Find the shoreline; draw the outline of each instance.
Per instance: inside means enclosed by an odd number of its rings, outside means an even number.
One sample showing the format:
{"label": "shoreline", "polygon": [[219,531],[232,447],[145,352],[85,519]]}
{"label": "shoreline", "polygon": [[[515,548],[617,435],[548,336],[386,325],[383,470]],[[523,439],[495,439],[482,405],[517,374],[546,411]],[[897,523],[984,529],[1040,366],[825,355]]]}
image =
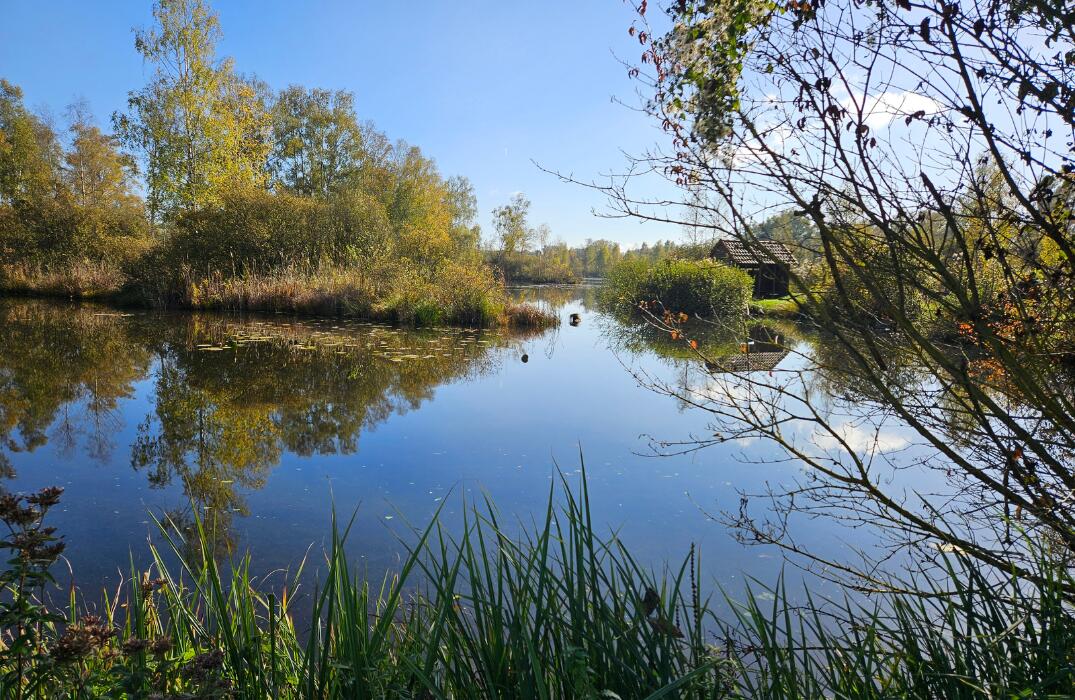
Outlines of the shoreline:
{"label": "shoreline", "polygon": [[[74,294],[57,291],[0,288],[0,303],[10,300],[41,301],[60,304],[89,304],[117,310],[132,310],[163,313],[203,313],[266,316],[287,316],[299,319],[331,318],[385,324],[404,329],[430,328],[491,329],[501,328],[534,330],[560,326],[560,318],[528,302],[505,301],[501,314],[490,323],[441,322],[437,323],[406,322],[394,317],[391,313],[364,314],[345,311],[338,306],[336,311],[307,307],[275,308],[259,305],[192,305],[179,303],[153,304],[141,299],[132,299],[128,292],[119,291],[85,294]],[[337,305],[343,300],[337,299]]]}

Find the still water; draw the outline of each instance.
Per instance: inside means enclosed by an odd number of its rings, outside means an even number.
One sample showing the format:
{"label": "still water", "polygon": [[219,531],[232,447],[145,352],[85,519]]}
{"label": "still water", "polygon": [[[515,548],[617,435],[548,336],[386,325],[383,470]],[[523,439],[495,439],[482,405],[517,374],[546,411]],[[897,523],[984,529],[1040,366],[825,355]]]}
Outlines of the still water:
{"label": "still water", "polygon": [[[673,359],[645,346],[624,344],[616,323],[594,310],[592,288],[566,290],[522,290],[518,293],[548,305],[565,321],[560,328],[529,334],[452,329],[416,331],[329,319],[122,312],[104,307],[12,300],[0,300],[0,460],[8,490],[27,491],[54,484],[65,487],[64,501],[49,519],[66,537],[70,571],[57,574],[64,587],[70,578],[87,593],[115,584],[131,565],[148,563],[147,538],[160,539],[153,517],[190,522],[193,508],[212,518],[224,551],[250,552],[256,572],[295,568],[307,553],[316,561],[329,533],[331,511],[359,514],[346,546],[357,565],[378,577],[396,565],[409,525],[423,525],[442,504],[447,525],[458,525],[463,504],[489,495],[506,520],[524,523],[540,515],[558,468],[576,485],[584,458],[595,521],[603,531],[616,530],[640,560],[656,567],[685,555],[692,541],[700,546],[703,568],[713,583],[735,591],[748,576],[772,582],[784,566],[778,551],[743,545],[708,514],[738,508],[740,490],[755,490],[796,477],[802,469],[793,462],[764,463],[780,454],[769,444],[732,442],[677,456],[653,456],[649,440],[682,440],[711,433],[707,414],[640,385],[639,375],[671,382],[706,371],[695,359]],[[823,522],[805,521],[796,535],[820,554],[839,555],[863,533],[835,533]],[[571,313],[582,314],[581,325],[566,323]]]}

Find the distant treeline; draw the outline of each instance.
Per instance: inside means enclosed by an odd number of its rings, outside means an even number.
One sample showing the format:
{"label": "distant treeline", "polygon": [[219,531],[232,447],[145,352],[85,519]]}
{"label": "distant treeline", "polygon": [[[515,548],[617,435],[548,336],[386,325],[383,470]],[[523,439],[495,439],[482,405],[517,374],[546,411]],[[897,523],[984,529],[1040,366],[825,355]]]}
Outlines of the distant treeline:
{"label": "distant treeline", "polygon": [[521,251],[506,254],[501,251],[486,251],[487,259],[499,268],[507,281],[518,283],[576,283],[585,278],[603,278],[619,262],[626,259],[640,259],[652,262],[677,255],[683,257],[696,257],[696,252],[691,247],[669,241],[658,241],[652,245],[644,243],[638,248],[623,250],[619,243],[603,240],[589,240],[582,246],[572,247],[563,242],[551,243],[537,250]]}
{"label": "distant treeline", "polygon": [[[605,278],[620,261],[636,260],[652,263],[671,258],[700,260],[708,257],[714,242],[710,240],[692,243],[659,240],[652,244],[643,243],[637,248],[624,248],[618,243],[603,239],[593,240],[587,239],[584,245],[572,247],[561,241],[550,243],[541,241],[542,228],[538,226],[526,247],[504,246],[501,238],[485,252],[488,261],[499,268],[507,281],[519,283],[573,283],[585,278]],[[785,243],[801,263],[810,263],[818,258],[815,229],[809,221],[788,210],[768,218],[753,227],[753,234],[761,239],[775,240]]]}

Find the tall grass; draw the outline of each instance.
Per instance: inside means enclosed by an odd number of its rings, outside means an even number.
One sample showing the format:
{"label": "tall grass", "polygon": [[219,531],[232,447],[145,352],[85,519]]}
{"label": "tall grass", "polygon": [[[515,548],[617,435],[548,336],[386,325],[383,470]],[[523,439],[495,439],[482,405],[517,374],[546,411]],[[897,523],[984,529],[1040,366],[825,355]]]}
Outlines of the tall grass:
{"label": "tall grass", "polygon": [[116,295],[128,279],[116,265],[105,262],[83,261],[73,261],[48,265],[25,263],[0,265],[0,293],[75,298],[98,298]]}
{"label": "tall grass", "polygon": [[[841,603],[818,601],[810,597],[805,605],[793,610],[782,583],[765,595],[748,594],[745,603],[735,606],[743,641],[738,653],[744,672],[737,678],[739,696],[754,698],[1003,698],[1075,698],[1075,624],[1068,592],[1075,581],[1066,565],[1038,550],[1038,568],[1047,574],[1045,584],[1036,587],[1013,578],[1000,580],[977,561],[958,556],[945,560],[938,579],[923,580],[908,593],[888,593],[872,604],[846,598]],[[727,625],[724,632],[732,639],[734,633]]]}
{"label": "tall grass", "polygon": [[[1061,590],[1071,583],[1067,569],[1043,556],[1052,577],[1035,589],[1015,581],[997,581],[968,560],[952,559],[944,583],[926,584],[922,596],[886,595],[874,605],[825,603],[793,609],[781,584],[765,596],[748,594],[728,620],[717,617],[715,601],[701,592],[696,551],[656,575],[638,562],[615,536],[595,533],[584,476],[578,490],[551,488],[543,517],[516,535],[489,501],[471,504],[460,534],[451,536],[436,518],[402,542],[406,553],[398,570],[376,583],[351,571],[343,549],[351,523],[333,520],[331,542],[313,595],[295,597],[302,567],[276,595],[252,577],[249,557],[223,565],[214,556],[211,536],[200,521],[189,541],[167,523],[160,524],[164,538],[147,573],[134,568],[122,595],[106,597],[100,618],[77,613],[84,607],[72,592],[65,614],[46,623],[40,642],[21,651],[18,673],[11,653],[0,652],[2,697],[471,698],[929,698],[1043,697],[1072,691],[1075,624]],[[298,606],[308,606],[310,624],[296,623]],[[8,596],[21,595],[13,583]]]}
{"label": "tall grass", "polygon": [[401,266],[342,268],[323,265],[312,267],[294,266],[264,273],[245,273],[233,276],[214,274],[199,277],[188,273],[175,287],[179,292],[172,295],[172,305],[184,308],[297,313],[353,317],[423,327],[454,325],[485,327],[498,325],[537,328],[555,325],[557,319],[533,305],[509,303],[503,288],[485,269],[448,262],[427,274]]}
{"label": "tall grass", "polygon": [[128,266],[132,277],[113,264],[84,262],[47,266],[23,264],[0,266],[0,293],[104,299],[138,306],[349,317],[421,327],[452,325],[485,327],[501,325],[523,328],[542,328],[556,325],[557,319],[532,304],[511,304],[503,287],[487,267],[448,260],[426,271],[396,262],[345,267],[305,262],[267,270],[197,271],[188,266],[173,267],[151,255]]}

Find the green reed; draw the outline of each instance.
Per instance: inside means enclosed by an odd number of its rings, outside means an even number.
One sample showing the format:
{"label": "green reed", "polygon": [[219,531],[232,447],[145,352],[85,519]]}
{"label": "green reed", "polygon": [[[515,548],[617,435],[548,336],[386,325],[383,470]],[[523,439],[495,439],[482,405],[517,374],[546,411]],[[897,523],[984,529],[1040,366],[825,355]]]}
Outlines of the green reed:
{"label": "green reed", "polygon": [[[762,596],[748,592],[745,601],[726,600],[733,612],[721,618],[715,600],[699,590],[700,559],[693,547],[681,561],[656,574],[635,560],[614,533],[599,537],[592,522],[585,473],[574,492],[564,477],[550,491],[542,516],[528,526],[505,522],[488,499],[467,505],[462,530],[452,535],[438,517],[400,542],[406,553],[396,571],[375,583],[351,570],[343,549],[352,523],[335,520],[316,591],[299,593],[306,561],[275,590],[251,577],[249,556],[221,564],[205,522],[185,536],[168,522],[158,523],[163,536],[147,572],[134,567],[119,594],[106,595],[97,615],[72,590],[63,615],[43,610],[40,593],[6,575],[5,611],[29,610],[34,619],[17,624],[5,618],[5,650],[0,653],[0,697],[319,698],[892,698],[1064,697],[1075,683],[1075,621],[1064,593],[1072,584],[1067,566],[1039,550],[1039,569],[1048,574],[1041,586],[1002,578],[959,556],[947,560],[944,575],[915,587],[917,595],[886,593],[873,600],[814,601],[794,608],[782,582]],[[12,654],[12,629],[35,629]],[[20,527],[37,528],[22,505]]]}

